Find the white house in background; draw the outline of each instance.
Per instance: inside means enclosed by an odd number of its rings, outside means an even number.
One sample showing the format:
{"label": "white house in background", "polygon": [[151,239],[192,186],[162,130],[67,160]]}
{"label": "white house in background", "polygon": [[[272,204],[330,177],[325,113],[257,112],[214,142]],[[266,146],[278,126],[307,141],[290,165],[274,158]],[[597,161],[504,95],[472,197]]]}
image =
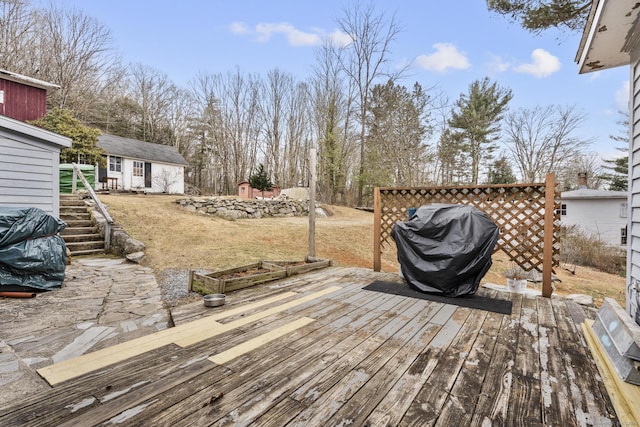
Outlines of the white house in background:
{"label": "white house in background", "polygon": [[608,191],[585,188],[561,193],[561,222],[563,226],[577,226],[592,236],[613,246],[626,246],[627,240],[627,227],[628,193],[620,191]]}
{"label": "white house in background", "polygon": [[100,135],[97,145],[106,151],[107,155],[106,168],[99,167],[97,187],[102,186],[126,190],[136,190],[151,193],[173,193],[180,194],[184,193],[184,168],[190,165],[174,147],[110,135]]}
{"label": "white house in background", "polygon": [[59,160],[60,150],[71,146],[71,139],[5,116],[0,116],[0,206],[7,207],[37,207],[54,216],[59,218]]}
{"label": "white house in background", "polygon": [[626,304],[628,313],[634,318],[638,309],[638,293],[640,289],[640,124],[640,26],[638,21],[640,17],[640,8],[635,1],[623,0],[593,0],[590,13],[583,34],[576,57],[580,74],[622,66],[630,65],[629,121],[630,125],[629,166],[629,195],[627,260],[627,287]]}

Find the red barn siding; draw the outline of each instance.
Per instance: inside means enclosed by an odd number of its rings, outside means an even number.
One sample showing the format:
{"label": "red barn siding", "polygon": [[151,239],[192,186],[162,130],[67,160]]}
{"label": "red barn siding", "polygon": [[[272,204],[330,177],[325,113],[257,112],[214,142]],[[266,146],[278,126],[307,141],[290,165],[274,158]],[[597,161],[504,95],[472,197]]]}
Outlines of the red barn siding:
{"label": "red barn siding", "polygon": [[30,86],[0,78],[0,90],[4,92],[4,101],[0,106],[0,114],[22,121],[34,120],[43,117],[46,113],[46,99],[47,93],[45,89]]}

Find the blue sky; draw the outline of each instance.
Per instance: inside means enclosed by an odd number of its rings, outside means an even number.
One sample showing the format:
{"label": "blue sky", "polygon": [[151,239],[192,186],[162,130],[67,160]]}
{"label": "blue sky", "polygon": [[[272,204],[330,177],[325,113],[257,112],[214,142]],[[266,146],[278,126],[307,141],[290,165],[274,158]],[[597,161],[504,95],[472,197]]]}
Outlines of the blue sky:
{"label": "blue sky", "polygon": [[[403,29],[392,48],[392,62],[398,66],[414,60],[411,74],[402,82],[408,86],[417,81],[424,87],[436,86],[454,101],[477,79],[487,76],[513,91],[512,109],[551,105],[573,106],[588,117],[579,136],[595,139],[590,149],[606,158],[620,155],[609,135],[621,133],[618,111],[627,109],[629,72],[628,66],[579,76],[574,62],[581,34],[549,31],[537,36],[488,11],[484,0],[466,1],[401,0],[397,2],[373,1],[376,11],[394,14]],[[336,19],[350,2],[329,0],[314,1],[254,0],[223,1],[219,0],[146,1],[126,0],[54,0],[62,4],[79,8],[108,27],[125,62],[145,64],[164,72],[177,84],[185,86],[198,72],[223,73],[236,69],[263,75],[277,67],[302,79],[309,77],[314,61],[314,49],[324,37],[337,35]]]}

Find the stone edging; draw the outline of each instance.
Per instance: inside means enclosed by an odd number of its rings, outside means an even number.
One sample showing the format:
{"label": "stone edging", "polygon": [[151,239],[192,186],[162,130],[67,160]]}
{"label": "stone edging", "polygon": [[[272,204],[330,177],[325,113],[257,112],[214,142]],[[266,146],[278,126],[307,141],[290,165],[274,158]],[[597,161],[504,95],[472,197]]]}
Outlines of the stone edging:
{"label": "stone edging", "polygon": [[[130,261],[140,264],[143,263],[145,255],[144,253],[145,247],[144,243],[129,236],[123,228],[118,224],[115,223],[111,225],[110,253],[114,255],[126,257]],[[91,208],[92,221],[97,225],[98,233],[104,238],[105,235],[106,221],[102,214],[98,210],[92,200],[84,200]]]}
{"label": "stone edging", "polygon": [[192,197],[176,200],[176,203],[185,209],[203,214],[213,215],[231,221],[239,219],[254,218],[277,217],[307,216],[309,212],[309,202],[306,200],[296,200],[281,196],[273,199],[267,200],[213,197],[207,198],[196,198]]}

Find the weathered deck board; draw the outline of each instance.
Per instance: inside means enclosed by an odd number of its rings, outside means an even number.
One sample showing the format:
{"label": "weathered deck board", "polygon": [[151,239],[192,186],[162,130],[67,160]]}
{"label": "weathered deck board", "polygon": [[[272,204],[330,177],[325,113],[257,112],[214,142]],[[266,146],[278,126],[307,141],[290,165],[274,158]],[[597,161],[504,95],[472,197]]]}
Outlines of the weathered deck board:
{"label": "weathered deck board", "polygon": [[[398,280],[397,275],[352,268],[330,268],[229,294],[227,305],[213,310],[196,303],[172,311],[177,328],[169,342],[151,347],[76,377],[70,377],[46,391],[0,407],[0,426],[88,425],[177,426],[210,425],[307,426],[357,425],[378,426],[414,425],[507,425],[511,426],[564,425],[620,425],[578,325],[593,312],[563,298],[552,299],[480,289],[481,295],[512,299],[512,316],[361,290],[374,279]],[[213,327],[225,329],[221,333],[189,329]],[[264,304],[264,298],[276,298]]]}

